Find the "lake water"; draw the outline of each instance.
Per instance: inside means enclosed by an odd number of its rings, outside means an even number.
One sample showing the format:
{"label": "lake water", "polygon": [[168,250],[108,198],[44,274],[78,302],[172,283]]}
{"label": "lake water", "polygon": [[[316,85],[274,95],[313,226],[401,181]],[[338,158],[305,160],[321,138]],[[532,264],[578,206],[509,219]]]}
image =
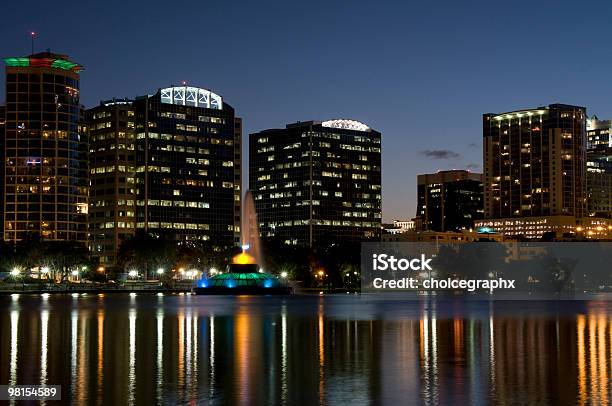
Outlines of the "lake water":
{"label": "lake water", "polygon": [[274,297],[213,297],[182,295],[77,294],[73,295],[17,295],[0,297],[0,384],[62,384],[63,400],[72,399],[75,404],[289,404],[432,404],[610,404],[612,397],[612,301],[570,302],[500,302],[424,299],[405,301],[371,296],[345,295]]}

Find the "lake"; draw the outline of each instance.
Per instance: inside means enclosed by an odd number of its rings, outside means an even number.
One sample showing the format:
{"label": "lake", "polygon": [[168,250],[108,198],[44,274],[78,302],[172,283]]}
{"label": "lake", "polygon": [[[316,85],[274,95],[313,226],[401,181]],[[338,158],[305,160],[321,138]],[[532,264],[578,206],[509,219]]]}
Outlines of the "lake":
{"label": "lake", "polygon": [[78,404],[297,404],[525,404],[562,403],[576,404],[609,404],[612,397],[612,301],[533,302],[527,301],[496,302],[425,298],[406,300],[364,295],[297,295],[289,297],[236,297],[147,294],[90,294],[0,296],[0,384],[61,384],[63,399]]}

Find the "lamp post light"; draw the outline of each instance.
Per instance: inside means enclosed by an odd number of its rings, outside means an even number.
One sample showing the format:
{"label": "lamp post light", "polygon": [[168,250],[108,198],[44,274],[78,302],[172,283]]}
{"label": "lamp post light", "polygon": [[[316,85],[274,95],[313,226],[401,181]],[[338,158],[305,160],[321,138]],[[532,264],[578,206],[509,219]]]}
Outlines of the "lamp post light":
{"label": "lamp post light", "polygon": [[280,274],[281,278],[287,278],[288,274],[286,271],[282,271]]}
{"label": "lamp post light", "polygon": [[41,280],[43,275],[48,279],[49,279],[50,270],[48,266],[44,266],[40,268]]}
{"label": "lamp post light", "polygon": [[[21,274],[21,270],[17,267],[13,267],[10,272],[10,275],[15,279],[17,279]],[[22,278],[22,290],[25,290],[25,280],[26,279]]]}

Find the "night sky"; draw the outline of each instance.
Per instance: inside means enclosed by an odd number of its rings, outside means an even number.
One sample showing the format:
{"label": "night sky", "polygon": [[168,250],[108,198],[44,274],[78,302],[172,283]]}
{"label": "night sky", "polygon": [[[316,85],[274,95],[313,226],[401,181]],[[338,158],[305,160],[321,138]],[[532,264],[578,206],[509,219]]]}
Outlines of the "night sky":
{"label": "night sky", "polygon": [[67,55],[87,68],[81,75],[81,102],[88,108],[105,99],[154,93],[158,88],[185,81],[190,85],[207,88],[221,94],[244,120],[244,137],[253,132],[297,121],[349,118],[361,121],[383,133],[383,220],[415,217],[417,173],[457,168],[481,171],[481,114],[538,106],[555,102],[582,105],[601,118],[612,118],[612,53],[610,49],[612,6],[609,2],[498,2],[386,1],[172,1],[150,0],[137,5],[132,1],[28,1],[4,3],[1,7],[0,57],[29,55],[31,30],[40,33],[34,47],[37,52],[48,48]]}

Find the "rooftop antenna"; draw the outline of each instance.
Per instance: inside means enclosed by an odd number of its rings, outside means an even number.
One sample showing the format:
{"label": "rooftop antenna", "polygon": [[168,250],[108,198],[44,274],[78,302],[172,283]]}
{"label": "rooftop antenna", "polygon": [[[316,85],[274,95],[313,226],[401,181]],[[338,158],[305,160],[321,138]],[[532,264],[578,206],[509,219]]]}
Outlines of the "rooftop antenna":
{"label": "rooftop antenna", "polygon": [[30,32],[31,40],[31,53],[33,56],[34,52],[34,41],[37,36],[37,33],[33,31]]}

